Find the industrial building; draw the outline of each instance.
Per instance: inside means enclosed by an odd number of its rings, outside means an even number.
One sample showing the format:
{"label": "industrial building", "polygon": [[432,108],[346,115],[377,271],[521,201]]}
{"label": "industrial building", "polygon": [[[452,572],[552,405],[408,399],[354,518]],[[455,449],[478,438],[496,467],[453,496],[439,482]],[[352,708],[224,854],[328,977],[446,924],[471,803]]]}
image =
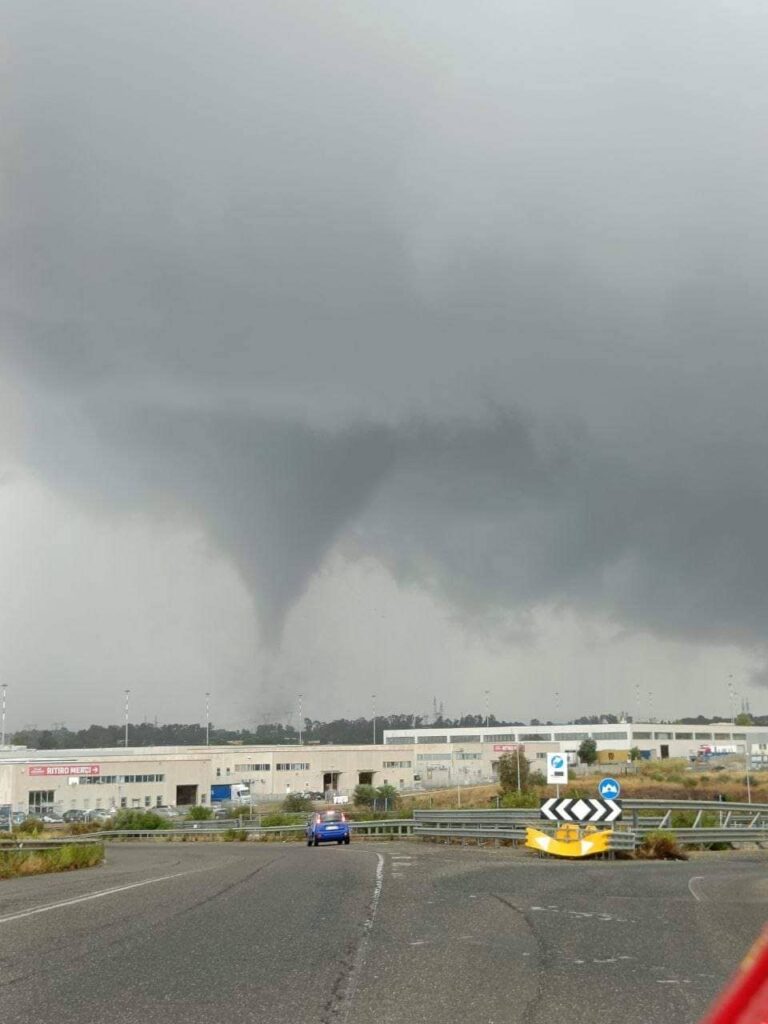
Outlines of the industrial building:
{"label": "industrial building", "polygon": [[527,758],[533,769],[542,769],[549,751],[568,753],[572,762],[583,739],[594,738],[601,760],[626,762],[630,748],[637,747],[650,758],[687,757],[702,749],[730,748],[756,764],[768,759],[768,729],[721,723],[704,728],[654,724],[418,729],[385,731],[382,745],[359,745],[138,747],[79,750],[36,750],[7,747],[0,750],[0,806],[27,813],[62,813],[67,810],[83,810],[208,805],[230,792],[233,799],[254,804],[284,798],[288,793],[318,792],[333,796],[350,796],[357,784],[391,785],[400,790],[474,784],[493,780],[501,755],[515,752]]}

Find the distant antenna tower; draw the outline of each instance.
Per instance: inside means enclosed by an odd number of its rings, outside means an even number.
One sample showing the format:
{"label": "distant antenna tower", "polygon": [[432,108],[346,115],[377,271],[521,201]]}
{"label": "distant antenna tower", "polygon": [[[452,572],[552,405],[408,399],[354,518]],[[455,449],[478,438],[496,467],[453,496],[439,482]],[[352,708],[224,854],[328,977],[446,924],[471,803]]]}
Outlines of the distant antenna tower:
{"label": "distant antenna tower", "polygon": [[433,696],[433,707],[432,714],[433,724],[437,719],[438,715],[437,698]]}
{"label": "distant antenna tower", "polygon": [[441,700],[440,702],[439,711],[441,719],[444,718],[445,711],[444,706],[444,702]]}

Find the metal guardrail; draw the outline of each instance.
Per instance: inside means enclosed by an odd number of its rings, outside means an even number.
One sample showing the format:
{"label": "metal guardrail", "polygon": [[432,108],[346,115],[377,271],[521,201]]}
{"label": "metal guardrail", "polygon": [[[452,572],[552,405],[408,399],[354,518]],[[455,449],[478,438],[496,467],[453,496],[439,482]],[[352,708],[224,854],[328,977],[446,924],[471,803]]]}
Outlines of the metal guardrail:
{"label": "metal guardrail", "polygon": [[[306,826],[302,824],[272,826],[244,825],[216,823],[213,827],[197,829],[188,827],[167,829],[107,830],[78,835],[40,840],[32,836],[28,839],[18,838],[6,841],[0,840],[0,848],[17,848],[23,845],[26,850],[34,843],[49,847],[53,847],[65,844],[96,842],[112,839],[194,839],[201,836],[244,832],[249,835],[266,836],[283,834],[292,835],[304,835]],[[411,834],[413,827],[413,819],[383,819],[379,820],[349,822],[351,831],[358,836],[390,836]]]}
{"label": "metal guardrail", "polygon": [[[681,845],[710,845],[714,843],[768,843],[768,805],[711,801],[663,800],[638,800],[623,800],[624,821],[614,826],[611,849],[633,850],[643,834],[650,831],[669,831]],[[508,808],[495,810],[439,811],[418,810],[414,812],[414,836],[482,841],[490,839],[524,841],[526,826],[553,833],[558,824],[542,821],[538,808]],[[694,819],[690,827],[671,827],[672,814],[680,811],[692,812]],[[705,814],[718,811],[722,820],[715,826],[703,824]],[[660,810],[664,814],[645,817],[639,811]]]}

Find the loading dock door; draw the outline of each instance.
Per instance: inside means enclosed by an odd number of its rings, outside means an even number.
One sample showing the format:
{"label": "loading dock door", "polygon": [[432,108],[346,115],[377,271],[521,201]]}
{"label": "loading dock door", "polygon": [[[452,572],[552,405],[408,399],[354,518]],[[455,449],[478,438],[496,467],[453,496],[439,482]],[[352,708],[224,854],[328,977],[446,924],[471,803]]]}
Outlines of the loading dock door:
{"label": "loading dock door", "polygon": [[191,806],[197,803],[198,785],[177,785],[176,790],[176,806]]}
{"label": "loading dock door", "polygon": [[373,785],[374,771],[358,771],[358,783],[361,785]]}

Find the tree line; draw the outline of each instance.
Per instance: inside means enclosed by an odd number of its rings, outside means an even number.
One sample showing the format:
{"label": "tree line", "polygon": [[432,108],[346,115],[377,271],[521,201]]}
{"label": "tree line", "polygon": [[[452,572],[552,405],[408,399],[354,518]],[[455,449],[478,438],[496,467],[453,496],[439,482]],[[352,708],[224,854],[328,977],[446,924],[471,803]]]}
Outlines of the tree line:
{"label": "tree line", "polygon": [[[124,746],[125,724],[100,725],[93,724],[84,729],[72,730],[64,726],[40,729],[30,728],[17,731],[12,736],[11,743],[35,749],[63,749],[117,747]],[[492,715],[468,714],[453,718],[441,716],[429,717],[407,714],[391,714],[376,717],[376,741],[381,742],[385,729],[430,728],[478,728],[483,726],[502,727],[551,726],[551,721],[543,722],[535,718],[529,722],[501,720]],[[373,719],[362,717],[353,719],[340,718],[326,722],[305,717],[301,737],[303,743],[313,744],[363,745],[373,743]],[[206,727],[199,723],[158,724],[144,722],[129,724],[129,747],[202,745],[206,742]],[[251,728],[227,729],[211,724],[209,742],[213,745],[294,745],[299,743],[299,731],[295,725],[280,723],[266,723]],[[569,723],[577,725],[618,724],[622,719],[612,714],[582,716]],[[757,716],[741,713],[736,718],[736,725],[768,725],[768,716]],[[708,725],[716,721],[727,721],[729,717],[712,718],[698,717],[678,719],[677,724]]]}

